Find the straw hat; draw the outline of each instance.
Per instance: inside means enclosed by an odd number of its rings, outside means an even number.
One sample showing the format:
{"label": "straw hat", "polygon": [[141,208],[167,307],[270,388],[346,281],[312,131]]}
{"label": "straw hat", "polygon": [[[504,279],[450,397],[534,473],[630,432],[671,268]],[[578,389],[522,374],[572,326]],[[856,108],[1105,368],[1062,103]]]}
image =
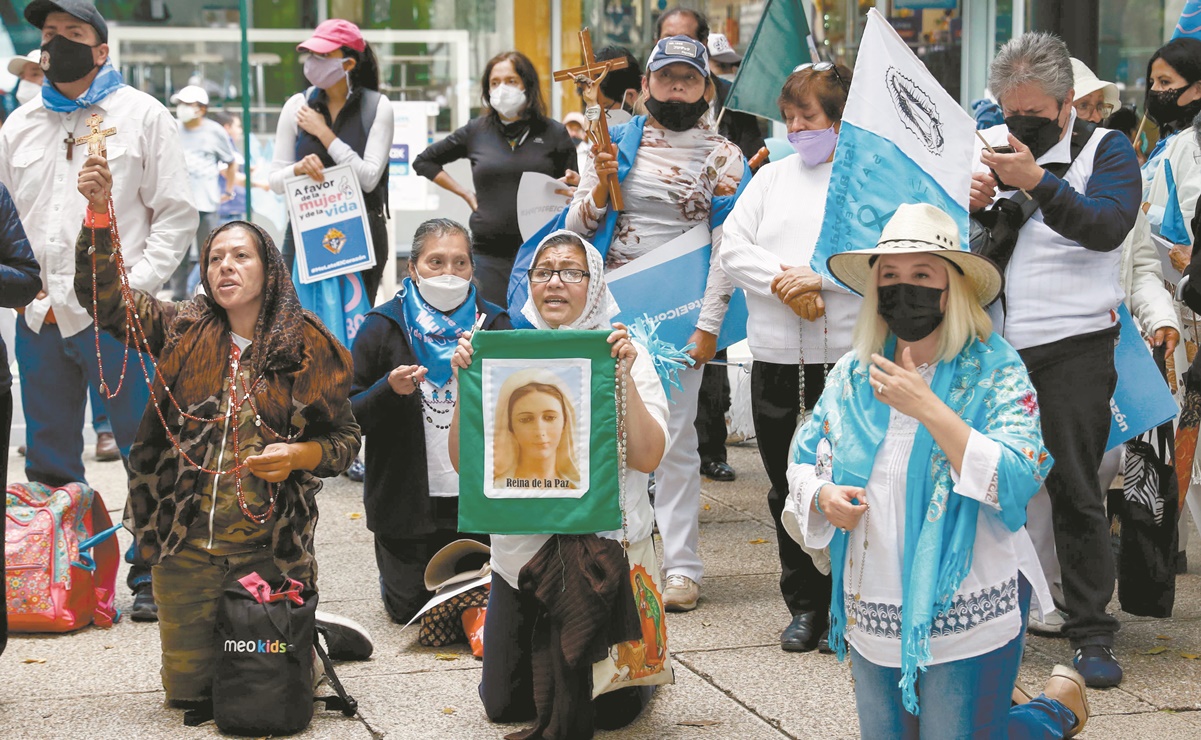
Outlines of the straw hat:
{"label": "straw hat", "polygon": [[875,259],[882,255],[932,253],[952,263],[968,281],[981,306],[987,306],[999,296],[1003,285],[1003,278],[995,263],[984,257],[961,249],[959,227],[951,217],[939,208],[928,204],[902,204],[884,228],[875,248],[843,252],[829,258],[827,266],[833,276],[856,293],[863,295],[868,287]]}
{"label": "straw hat", "polygon": [[438,551],[431,559],[424,573],[424,585],[428,591],[436,592],[444,588],[476,579],[489,577],[490,573],[490,547],[475,540],[461,539],[450,543]]}
{"label": "straw hat", "polygon": [[1114,83],[1101,80],[1085,63],[1073,57],[1071,61],[1074,78],[1074,98],[1078,100],[1098,90],[1104,90],[1104,103],[1113,107],[1114,111],[1121,106],[1119,90]]}

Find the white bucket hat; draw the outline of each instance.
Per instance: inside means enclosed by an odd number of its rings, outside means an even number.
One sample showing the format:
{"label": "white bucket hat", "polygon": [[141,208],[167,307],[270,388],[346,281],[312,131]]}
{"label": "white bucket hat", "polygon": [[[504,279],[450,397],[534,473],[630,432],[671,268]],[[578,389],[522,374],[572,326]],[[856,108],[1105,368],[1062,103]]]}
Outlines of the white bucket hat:
{"label": "white bucket hat", "polygon": [[490,547],[477,541],[468,539],[461,539],[452,542],[442,548],[431,558],[424,573],[424,584],[427,591],[438,592],[452,586],[475,580],[487,581],[490,577]]}
{"label": "white bucket hat", "polygon": [[990,304],[1001,294],[1003,278],[995,263],[985,257],[961,249],[959,227],[949,215],[937,207],[927,204],[902,204],[885,226],[875,248],[842,252],[829,258],[827,265],[834,277],[861,296],[868,289],[875,258],[884,255],[932,253],[950,262],[967,279],[976,298],[982,307]]}
{"label": "white bucket hat", "polygon": [[1120,105],[1120,96],[1118,88],[1114,83],[1101,80],[1084,62],[1072,57],[1071,62],[1073,68],[1075,99],[1078,100],[1098,90],[1104,90],[1104,103],[1111,106],[1116,110]]}
{"label": "white bucket hat", "polygon": [[41,49],[34,49],[25,55],[17,56],[10,58],[7,65],[7,69],[9,73],[15,76],[19,76],[26,64],[31,64],[40,65],[41,53]]}

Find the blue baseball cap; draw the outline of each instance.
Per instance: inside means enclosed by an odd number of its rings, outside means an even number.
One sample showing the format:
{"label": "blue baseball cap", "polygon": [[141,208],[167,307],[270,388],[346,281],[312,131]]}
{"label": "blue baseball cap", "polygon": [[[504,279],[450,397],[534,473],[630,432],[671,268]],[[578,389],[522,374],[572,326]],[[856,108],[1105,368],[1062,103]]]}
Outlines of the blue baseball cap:
{"label": "blue baseball cap", "polygon": [[709,76],[708,63],[708,52],[705,45],[687,36],[679,35],[660,39],[655,46],[647,62],[647,72],[654,72],[668,65],[676,63],[685,63],[695,68],[705,76]]}
{"label": "blue baseball cap", "polygon": [[97,32],[101,43],[108,43],[108,28],[105,20],[93,3],[82,0],[34,0],[24,8],[24,16],[28,22],[40,29],[44,27],[48,14],[55,12],[61,12],[66,13],[94,27]]}

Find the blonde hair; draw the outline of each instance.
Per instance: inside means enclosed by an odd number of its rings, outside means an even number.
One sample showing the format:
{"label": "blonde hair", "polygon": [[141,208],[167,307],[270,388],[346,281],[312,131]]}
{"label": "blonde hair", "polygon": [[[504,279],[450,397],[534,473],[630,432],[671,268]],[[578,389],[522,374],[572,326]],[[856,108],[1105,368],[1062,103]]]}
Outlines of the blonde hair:
{"label": "blonde hair", "polygon": [[571,396],[560,377],[547,369],[537,368],[528,368],[516,372],[503,383],[500,389],[495,418],[494,451],[494,485],[498,485],[507,477],[513,477],[520,460],[521,452],[512,428],[512,408],[521,397],[537,392],[544,393],[558,400],[563,410],[564,422],[562,434],[556,452],[556,477],[570,481],[572,488],[578,488],[582,478],[576,458],[575,440],[576,412]]}
{"label": "blonde hair", "polygon": [[[951,361],[974,339],[987,340],[993,331],[992,321],[977,301],[968,281],[948,259],[943,261],[947,263],[948,297],[945,316],[939,327],[941,333],[933,362]],[[852,335],[852,348],[862,364],[870,364],[872,353],[881,353],[890,332],[884,318],[878,314],[878,283],[881,260],[872,266],[870,279]]]}

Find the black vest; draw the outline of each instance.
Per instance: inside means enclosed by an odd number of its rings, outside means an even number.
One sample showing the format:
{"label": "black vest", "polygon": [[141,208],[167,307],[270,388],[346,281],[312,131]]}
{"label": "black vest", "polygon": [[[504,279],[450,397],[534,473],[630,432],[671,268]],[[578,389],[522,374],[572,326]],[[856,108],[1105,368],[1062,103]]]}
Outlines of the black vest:
{"label": "black vest", "polygon": [[[338,138],[344,142],[362,158],[364,154],[371,126],[375,119],[381,93],[360,88],[352,91],[336,121],[331,121],[325,91],[312,87],[305,92],[307,105],[320,113]],[[309,154],[316,154],[327,168],[337,164],[318,139],[302,129],[298,128],[294,155],[297,162]],[[364,193],[365,204],[369,214],[386,216],[388,208],[388,184],[390,168],[386,166],[382,171],[379,182],[373,190]]]}

